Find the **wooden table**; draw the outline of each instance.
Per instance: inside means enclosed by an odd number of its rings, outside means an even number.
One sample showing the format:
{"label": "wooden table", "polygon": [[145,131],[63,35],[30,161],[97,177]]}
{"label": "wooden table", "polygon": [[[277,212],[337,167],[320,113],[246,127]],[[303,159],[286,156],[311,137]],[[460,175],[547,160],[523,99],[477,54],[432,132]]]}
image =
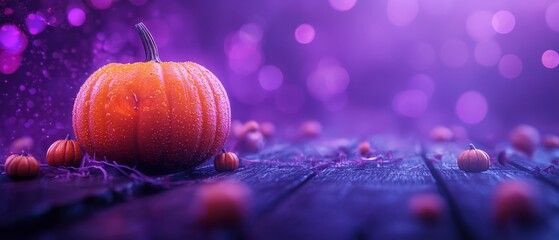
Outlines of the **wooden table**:
{"label": "wooden table", "polygon": [[[533,159],[512,152],[507,145],[499,145],[494,149],[506,149],[509,156],[508,164],[493,163],[488,171],[481,173],[467,173],[457,169],[456,155],[468,146],[464,143],[433,143],[383,136],[369,138],[377,156],[392,156],[393,161],[386,163],[362,159],[356,152],[358,141],[345,139],[323,139],[304,142],[271,144],[257,154],[241,154],[242,166],[234,172],[217,174],[210,162],[191,171],[155,178],[151,181],[138,180],[113,172],[108,180],[98,173],[88,177],[74,177],[52,174],[53,169],[45,167],[41,176],[33,180],[18,182],[12,181],[4,173],[0,177],[0,239],[42,238],[49,239],[188,239],[208,238],[227,239],[237,238],[260,239],[559,239],[559,171],[549,167],[559,155],[557,151],[539,149]],[[212,233],[199,229],[193,219],[193,201],[196,192],[203,184],[223,180],[237,180],[247,185],[253,192],[253,211],[245,227],[238,232]],[[496,184],[508,179],[520,179],[532,184],[538,192],[538,203],[541,208],[541,218],[534,226],[499,228],[491,219],[491,201]],[[421,221],[409,211],[409,198],[422,193],[439,193],[447,205],[440,220],[429,224]],[[491,156],[497,156],[497,151],[488,151]],[[437,161],[436,153],[443,158]]]}

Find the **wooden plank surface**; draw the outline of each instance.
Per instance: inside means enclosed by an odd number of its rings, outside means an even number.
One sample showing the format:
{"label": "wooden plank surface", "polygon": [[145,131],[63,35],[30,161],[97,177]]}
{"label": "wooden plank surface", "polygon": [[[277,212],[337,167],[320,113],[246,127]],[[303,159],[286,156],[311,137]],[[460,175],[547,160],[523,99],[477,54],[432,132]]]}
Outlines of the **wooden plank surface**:
{"label": "wooden plank surface", "polygon": [[[495,162],[491,163],[489,171],[478,173],[470,173],[459,170],[456,161],[457,155],[466,148],[453,144],[446,144],[442,146],[435,143],[427,146],[426,159],[431,162],[435,170],[434,175],[439,175],[440,183],[449,192],[448,200],[457,209],[458,218],[463,218],[465,231],[467,232],[467,238],[482,239],[493,239],[497,238],[510,239],[555,239],[559,234],[557,223],[559,219],[559,192],[537,178],[532,173],[517,168],[510,164],[504,166]],[[503,229],[497,226],[493,219],[492,208],[494,192],[498,184],[508,180],[519,180],[526,181],[535,187],[540,197],[543,217],[542,221],[534,227],[524,228]],[[442,161],[431,161],[436,154],[442,154]]]}
{"label": "wooden plank surface", "polygon": [[[465,173],[457,169],[455,157],[465,148],[460,143],[426,144],[422,148],[414,138],[378,136],[368,139],[374,150],[369,158],[361,158],[357,153],[358,139],[319,139],[301,142],[272,144],[256,154],[242,154],[242,166],[236,172],[217,174],[209,162],[192,171],[154,178],[149,181],[128,178],[117,174],[106,182],[99,174],[91,177],[68,179],[45,176],[29,181],[17,182],[9,180],[4,174],[0,176],[0,239],[19,237],[58,238],[118,239],[137,238],[144,239],[225,238],[240,237],[274,239],[309,238],[318,239],[555,239],[559,234],[559,190],[556,186],[559,174],[552,170],[544,171],[544,166],[554,165],[557,152],[539,150],[531,160],[515,154],[505,144],[487,152],[494,158],[501,149],[507,149],[510,162],[506,166],[493,162],[489,171],[481,173]],[[253,193],[254,209],[244,231],[220,233],[225,235],[209,236],[195,225],[193,218],[195,193],[205,184],[225,180],[235,180],[246,184]],[[500,229],[494,226],[490,215],[492,194],[499,183],[511,179],[526,180],[537,189],[544,218],[533,228]],[[439,194],[447,205],[440,220],[431,224],[422,223],[409,209],[409,200],[421,193]]]}

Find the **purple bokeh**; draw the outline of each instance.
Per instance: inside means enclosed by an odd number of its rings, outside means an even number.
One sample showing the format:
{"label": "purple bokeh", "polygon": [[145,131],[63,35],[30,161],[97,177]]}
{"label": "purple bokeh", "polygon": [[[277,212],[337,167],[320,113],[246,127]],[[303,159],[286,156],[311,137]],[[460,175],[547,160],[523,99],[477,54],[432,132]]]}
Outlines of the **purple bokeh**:
{"label": "purple bokeh", "polygon": [[72,1],[68,0],[0,1],[0,101],[2,105],[0,128],[0,140],[4,149],[17,138],[30,135],[37,141],[36,151],[41,152],[53,141],[71,132],[71,111],[77,91],[90,74],[103,65],[114,62],[126,63],[143,61],[145,55],[133,24],[143,21],[154,35],[163,61],[195,61],[207,67],[222,81],[230,97],[234,119],[245,120],[274,121],[281,136],[282,129],[292,129],[305,120],[315,119],[323,123],[325,135],[354,136],[378,132],[423,133],[434,126],[443,125],[464,129],[473,137],[504,136],[511,127],[520,123],[534,124],[544,132],[559,133],[559,107],[554,103],[559,89],[558,64],[559,0],[520,1],[394,0],[369,1],[361,0],[298,1],[292,0],[207,1],[101,0]]}

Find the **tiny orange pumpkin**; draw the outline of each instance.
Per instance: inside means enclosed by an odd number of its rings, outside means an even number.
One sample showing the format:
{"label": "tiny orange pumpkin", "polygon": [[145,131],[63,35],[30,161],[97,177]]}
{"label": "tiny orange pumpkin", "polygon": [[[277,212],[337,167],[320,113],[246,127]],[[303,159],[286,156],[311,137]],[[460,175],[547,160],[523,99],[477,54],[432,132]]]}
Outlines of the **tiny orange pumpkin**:
{"label": "tiny orange pumpkin", "polygon": [[239,165],[239,159],[237,155],[235,153],[231,152],[226,152],[223,148],[221,153],[215,156],[214,161],[214,167],[218,172],[222,172],[233,171],[237,169]]}
{"label": "tiny orange pumpkin", "polygon": [[64,140],[57,140],[51,145],[47,151],[46,158],[46,163],[51,166],[57,167],[61,166],[70,167],[80,167],[84,154],[78,142],[74,140],[70,140],[70,136],[69,133]]}
{"label": "tiny orange pumpkin", "polygon": [[13,154],[9,156],[6,160],[4,167],[7,175],[13,179],[29,179],[33,178],[37,176],[39,172],[39,162],[32,156],[28,154],[24,151],[20,154]]}
{"label": "tiny orange pumpkin", "polygon": [[365,142],[361,142],[358,147],[358,150],[361,156],[367,157],[371,152],[371,147],[368,141],[363,141]]}
{"label": "tiny orange pumpkin", "polygon": [[484,151],[475,148],[474,144],[470,144],[470,149],[464,151],[458,156],[457,161],[459,169],[468,172],[481,172],[485,171],[489,169],[490,158],[488,154]]}

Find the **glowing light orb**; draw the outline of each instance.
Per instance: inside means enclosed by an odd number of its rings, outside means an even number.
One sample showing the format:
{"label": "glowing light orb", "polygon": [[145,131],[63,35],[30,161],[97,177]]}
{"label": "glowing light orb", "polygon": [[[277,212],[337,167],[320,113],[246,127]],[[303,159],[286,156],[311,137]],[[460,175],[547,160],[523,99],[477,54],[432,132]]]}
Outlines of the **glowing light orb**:
{"label": "glowing light orb", "polygon": [[44,17],[38,14],[36,14],[30,13],[26,19],[26,24],[28,28],[30,34],[35,35],[39,34],[40,33],[45,29],[46,25]]}
{"label": "glowing light orb", "polygon": [[319,100],[324,101],[329,99],[336,95],[344,92],[348,86],[350,81],[349,75],[345,68],[339,65],[336,59],[330,58],[325,58],[320,61],[317,69],[312,73],[309,76],[307,80],[307,85],[308,89],[312,96]]}
{"label": "glowing light orb", "polygon": [[448,40],[443,43],[440,50],[440,58],[443,64],[449,67],[454,68],[463,66],[467,61],[469,57],[469,53],[468,46],[463,41],[456,39],[451,39],[453,40]]}
{"label": "glowing light orb", "polygon": [[269,65],[264,67],[259,71],[258,78],[260,85],[264,90],[272,91],[277,89],[282,86],[283,78],[283,74],[281,70],[275,66],[271,65]]}
{"label": "glowing light orb", "polygon": [[413,22],[416,17],[418,13],[419,8],[417,0],[388,0],[387,9],[387,16],[390,22],[396,26],[403,27],[408,25]]}
{"label": "glowing light orb", "polygon": [[70,24],[77,27],[83,25],[86,19],[86,15],[84,11],[80,8],[73,8],[68,11],[67,18]]}
{"label": "glowing light orb", "polygon": [[499,62],[498,66],[500,74],[504,77],[509,79],[513,79],[519,76],[521,73],[523,69],[523,64],[521,59],[517,56],[512,54],[508,54],[508,55],[503,56]]}
{"label": "glowing light orb", "polygon": [[502,10],[495,13],[492,18],[492,25],[494,30],[498,33],[503,34],[507,34],[511,32],[514,29],[515,25],[515,17],[511,12],[504,10]]}
{"label": "glowing light orb", "polygon": [[27,38],[23,32],[16,26],[9,24],[7,24],[0,27],[0,47],[6,51],[11,54],[18,54],[22,52],[27,48],[28,42]]}
{"label": "glowing light orb", "polygon": [[543,65],[547,68],[551,69],[556,68],[559,64],[559,54],[554,50],[546,50],[542,55],[542,56],[541,60]]}
{"label": "glowing light orb", "polygon": [[393,108],[396,113],[402,116],[409,117],[419,117],[424,113],[427,108],[428,104],[428,98],[426,94],[422,91],[418,90],[405,90],[395,95],[393,99]]}
{"label": "glowing light orb", "polygon": [[483,66],[487,66],[487,67],[496,65],[499,61],[502,53],[500,45],[494,40],[485,40],[479,42],[476,45],[474,51],[474,57],[477,63]]}
{"label": "glowing light orb", "polygon": [[471,38],[477,41],[489,39],[495,35],[495,32],[492,25],[493,14],[488,11],[474,11],[467,19],[466,24],[466,28],[468,33]]}
{"label": "glowing light orb", "polygon": [[114,0],[90,0],[90,1],[93,6],[94,7],[101,10],[108,9],[113,4]]}
{"label": "glowing light orb", "polygon": [[314,40],[315,36],[315,30],[313,26],[309,24],[301,24],[296,28],[295,33],[295,37],[296,41],[302,44],[308,44],[312,42]]}
{"label": "glowing light orb", "polygon": [[476,91],[468,91],[461,95],[458,100],[456,104],[456,114],[461,121],[467,124],[475,124],[479,123],[484,120],[487,114],[488,108],[487,102],[484,96],[480,93]]}
{"label": "glowing light orb", "polygon": [[546,11],[545,17],[548,27],[554,31],[559,32],[559,1],[557,1],[549,5]]}
{"label": "glowing light orb", "polygon": [[357,0],[329,0],[329,2],[332,8],[338,11],[347,11],[353,8]]}
{"label": "glowing light orb", "polygon": [[0,52],[0,73],[7,74],[11,74],[17,71],[17,70],[21,65],[22,58],[21,55],[15,54],[15,55],[8,53],[4,51],[5,52]]}

